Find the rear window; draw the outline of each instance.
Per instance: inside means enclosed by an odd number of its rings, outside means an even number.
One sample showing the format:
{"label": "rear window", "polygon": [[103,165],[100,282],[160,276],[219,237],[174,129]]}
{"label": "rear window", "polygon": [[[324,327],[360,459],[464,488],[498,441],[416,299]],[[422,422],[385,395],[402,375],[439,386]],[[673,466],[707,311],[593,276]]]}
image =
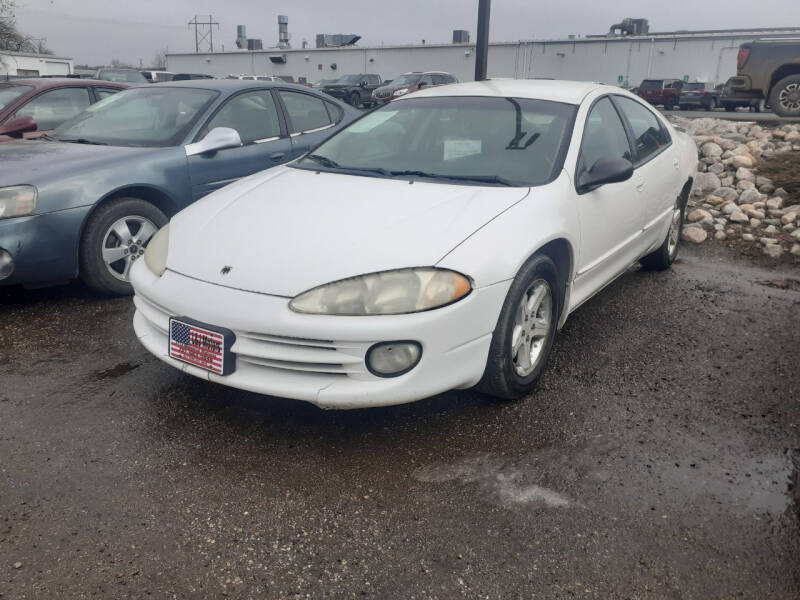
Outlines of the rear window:
{"label": "rear window", "polygon": [[663,80],[644,80],[640,86],[640,89],[662,89],[663,84]]}
{"label": "rear window", "polygon": [[704,83],[688,83],[684,85],[684,90],[691,91],[701,91],[706,89],[706,84]]}

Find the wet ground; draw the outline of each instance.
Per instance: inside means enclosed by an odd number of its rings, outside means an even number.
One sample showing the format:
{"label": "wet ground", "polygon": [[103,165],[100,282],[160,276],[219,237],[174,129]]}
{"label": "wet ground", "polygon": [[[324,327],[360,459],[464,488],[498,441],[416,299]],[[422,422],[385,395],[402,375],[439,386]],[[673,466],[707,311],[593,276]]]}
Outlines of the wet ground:
{"label": "wet ground", "polygon": [[755,265],[718,245],[687,249],[670,273],[629,272],[572,316],[555,345],[553,359],[536,396],[517,403],[494,403],[471,391],[453,392],[411,405],[353,412],[324,412],[310,405],[242,393],[185,376],[146,354],[132,336],[130,299],[99,300],[79,285],[39,291],[0,290],[0,594],[2,598],[490,598],[800,598],[800,547],[796,471],[800,456],[800,269]]}

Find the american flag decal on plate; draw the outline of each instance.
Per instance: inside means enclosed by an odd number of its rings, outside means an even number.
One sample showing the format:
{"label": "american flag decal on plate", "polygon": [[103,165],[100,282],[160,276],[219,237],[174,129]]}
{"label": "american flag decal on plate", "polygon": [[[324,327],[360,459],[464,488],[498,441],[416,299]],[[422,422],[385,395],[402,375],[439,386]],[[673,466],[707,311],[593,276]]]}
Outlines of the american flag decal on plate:
{"label": "american flag decal on plate", "polygon": [[187,318],[170,318],[169,356],[173,358],[204,369],[219,375],[226,375],[234,371],[234,359],[230,349],[235,339],[233,332],[226,329],[209,326]]}

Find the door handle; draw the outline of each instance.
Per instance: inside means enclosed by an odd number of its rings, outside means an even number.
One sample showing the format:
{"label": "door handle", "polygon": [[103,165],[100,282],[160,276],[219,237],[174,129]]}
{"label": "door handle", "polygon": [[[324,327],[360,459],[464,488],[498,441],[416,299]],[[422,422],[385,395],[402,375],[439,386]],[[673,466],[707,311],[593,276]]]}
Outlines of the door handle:
{"label": "door handle", "polygon": [[635,187],[637,191],[642,192],[645,187],[645,182],[646,181],[642,180],[635,183]]}
{"label": "door handle", "polygon": [[674,158],[673,161],[673,165],[675,169],[679,169],[680,164],[677,158]]}
{"label": "door handle", "polygon": [[268,157],[273,161],[275,161],[283,159],[286,155],[286,153],[284,152],[277,152],[272,154]]}

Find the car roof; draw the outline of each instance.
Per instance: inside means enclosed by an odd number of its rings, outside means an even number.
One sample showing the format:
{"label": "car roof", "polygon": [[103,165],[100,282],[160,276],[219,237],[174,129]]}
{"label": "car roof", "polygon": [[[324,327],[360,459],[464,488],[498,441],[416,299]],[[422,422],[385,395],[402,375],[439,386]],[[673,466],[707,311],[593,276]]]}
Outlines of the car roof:
{"label": "car roof", "polygon": [[37,89],[41,89],[55,87],[80,86],[91,86],[95,85],[109,87],[107,86],[126,88],[130,86],[126,84],[93,79],[71,78],[31,78],[29,79],[14,79],[7,81],[1,81],[0,83],[9,84],[18,84],[31,86]]}
{"label": "car roof", "polygon": [[147,88],[154,87],[181,87],[214,90],[227,93],[238,90],[252,88],[257,88],[282,87],[295,89],[303,91],[308,91],[312,88],[284,81],[256,80],[222,79],[195,79],[193,80],[184,80],[163,82],[152,84],[148,84]]}
{"label": "car roof", "polygon": [[618,93],[622,90],[615,86],[609,86],[593,82],[577,81],[529,79],[525,80],[509,79],[491,79],[483,81],[452,84],[427,88],[399,98],[394,101],[424,97],[447,96],[469,96],[512,97],[538,99],[573,104],[580,104],[587,95],[596,89],[605,89]]}

